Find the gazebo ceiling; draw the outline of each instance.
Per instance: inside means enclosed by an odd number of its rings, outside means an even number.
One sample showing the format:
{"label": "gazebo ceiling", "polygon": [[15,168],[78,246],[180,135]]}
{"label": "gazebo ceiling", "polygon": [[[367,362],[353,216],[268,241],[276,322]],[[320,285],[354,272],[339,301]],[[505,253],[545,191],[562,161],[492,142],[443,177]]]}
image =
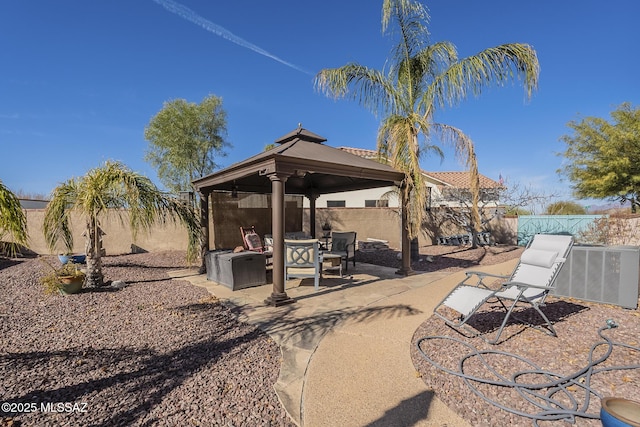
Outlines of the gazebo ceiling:
{"label": "gazebo ceiling", "polygon": [[363,158],[323,144],[326,139],[300,127],[275,141],[279,145],[272,149],[261,153],[214,173],[194,181],[194,185],[199,192],[204,194],[219,190],[230,191],[234,188],[240,192],[271,193],[272,189],[270,175],[288,176],[285,185],[285,193],[303,195],[322,194],[381,187],[398,184],[403,180],[404,174],[387,165]]}

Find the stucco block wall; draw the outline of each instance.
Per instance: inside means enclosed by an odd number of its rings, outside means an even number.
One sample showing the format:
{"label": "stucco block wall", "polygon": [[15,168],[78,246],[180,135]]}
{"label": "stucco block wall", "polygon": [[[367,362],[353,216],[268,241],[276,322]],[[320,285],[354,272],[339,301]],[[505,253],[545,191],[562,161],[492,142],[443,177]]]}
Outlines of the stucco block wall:
{"label": "stucco block wall", "polygon": [[[327,220],[331,225],[333,231],[356,231],[358,240],[365,240],[369,238],[379,239],[388,241],[391,248],[399,250],[401,246],[401,219],[398,209],[390,208],[316,208],[316,237],[320,238],[322,234],[322,224]],[[508,218],[504,217],[491,221],[488,228],[497,242],[505,244],[516,244],[517,238],[517,217]],[[429,246],[437,243],[437,237],[433,231],[426,229],[418,236],[419,246]],[[458,234],[464,232],[458,228],[450,226],[446,226],[439,231],[444,235],[448,234]],[[304,209],[304,231],[309,232],[309,209]]]}
{"label": "stucco block wall", "polygon": [[[397,209],[389,208],[316,208],[316,238],[322,238],[322,226],[326,220],[331,226],[333,231],[356,231],[358,240],[366,240],[366,238],[374,238],[388,241],[391,248],[400,248],[401,232],[401,227],[400,216]],[[310,232],[310,215],[309,209],[305,209],[303,221],[304,226],[303,230],[308,233]]]}
{"label": "stucco block wall", "polygon": [[[393,208],[316,208],[316,238],[322,238],[322,226],[326,220],[330,223],[333,231],[356,231],[358,240],[373,238],[388,241],[391,248],[399,250],[401,246],[401,222],[398,210]],[[150,232],[141,231],[134,239],[129,226],[127,212],[123,212],[122,220],[113,212],[101,219],[101,226],[106,234],[103,238],[103,245],[108,255],[114,255],[142,251],[186,250],[188,244],[187,231],[178,223],[157,224]],[[257,207],[240,207],[237,200],[214,209],[210,208],[210,237],[209,241],[211,249],[227,249],[242,245],[239,227],[254,225],[261,236],[271,232],[271,206]],[[47,247],[42,229],[44,209],[28,209],[24,211],[27,218],[30,250],[39,254],[61,253],[65,250],[61,245],[52,253]],[[640,245],[640,216],[623,217],[612,233],[615,238],[608,245]],[[487,226],[496,242],[504,244],[516,244],[517,240],[518,216],[495,218]],[[309,208],[303,209],[299,200],[289,199],[286,203],[286,216],[285,231],[292,232],[301,230],[310,233]],[[85,226],[83,218],[73,214],[71,224],[74,237],[73,253],[85,253],[85,241],[82,235]],[[419,245],[424,246],[434,244],[433,236],[426,231],[419,236]],[[450,233],[459,233],[451,228]]]}
{"label": "stucco block wall", "polygon": [[[103,247],[108,255],[124,254],[139,251],[151,252],[169,250],[187,250],[188,238],[186,229],[179,224],[170,222],[154,226],[150,232],[139,231],[134,239],[129,226],[128,212],[122,212],[122,221],[114,211],[100,219],[101,228],[106,233],[103,237]],[[29,238],[29,248],[34,252],[41,255],[61,253],[66,251],[61,243],[53,253],[48,249],[44,236],[43,229],[44,209],[30,209],[25,211],[27,218],[27,222]],[[73,253],[85,253],[85,240],[82,235],[85,230],[85,223],[82,217],[72,214],[71,219],[71,226],[74,239]]]}

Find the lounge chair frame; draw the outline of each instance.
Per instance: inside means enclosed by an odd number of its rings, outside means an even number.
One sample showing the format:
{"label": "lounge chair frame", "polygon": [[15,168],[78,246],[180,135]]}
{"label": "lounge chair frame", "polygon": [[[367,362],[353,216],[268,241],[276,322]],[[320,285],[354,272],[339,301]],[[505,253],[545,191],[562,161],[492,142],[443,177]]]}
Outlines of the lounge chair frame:
{"label": "lounge chair frame", "polygon": [[[546,235],[538,234],[531,240],[519,262],[511,275],[498,275],[475,271],[466,271],[466,277],[434,308],[434,314],[444,320],[446,324],[473,337],[480,336],[490,344],[496,345],[510,317],[530,327],[541,330],[553,336],[557,334],[551,322],[541,309],[549,292],[555,287],[555,280],[573,245],[573,237],[564,235]],[[477,312],[482,305],[494,298],[498,301],[506,313],[494,338],[489,340],[477,332],[473,332],[467,323]],[[515,315],[514,310],[519,303],[529,304],[542,318],[546,327],[540,327],[527,322]],[[451,319],[441,313],[443,305],[460,313],[459,319]],[[508,279],[497,289],[492,289],[485,283],[485,279]],[[506,304],[509,300],[511,305]]]}

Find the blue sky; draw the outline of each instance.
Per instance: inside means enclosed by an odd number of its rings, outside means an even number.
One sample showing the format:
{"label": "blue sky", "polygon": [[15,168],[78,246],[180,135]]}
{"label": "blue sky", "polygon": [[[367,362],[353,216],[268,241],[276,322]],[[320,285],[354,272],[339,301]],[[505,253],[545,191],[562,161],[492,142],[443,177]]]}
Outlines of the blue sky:
{"label": "blue sky", "polygon": [[[228,140],[233,146],[219,163],[226,166],[262,151],[265,145],[296,128],[298,124],[327,138],[329,145],[375,149],[378,119],[354,101],[329,99],[313,89],[313,77],[321,68],[338,67],[352,61],[380,69],[389,55],[392,39],[381,36],[380,1],[368,0],[305,2],[291,0],[214,2],[197,0],[151,0],[7,0],[0,7],[0,178],[11,190],[47,194],[58,184],[114,158],[158,182],[154,169],[143,160],[148,144],[143,135],[145,127],[166,101],[179,98],[198,103],[210,93],[222,97],[228,116]],[[517,42],[532,44],[538,54],[541,68],[539,89],[528,102],[519,83],[488,89],[479,99],[469,99],[457,108],[439,111],[435,120],[459,127],[475,141],[481,174],[497,178],[570,197],[567,184],[555,172],[562,164],[560,136],[569,133],[568,121],[588,116],[605,117],[625,100],[637,106],[640,98],[637,18],[640,14],[638,0],[575,0],[528,2],[505,0],[434,0],[425,2],[431,12],[431,41],[449,40],[456,45],[461,58],[499,44]],[[444,160],[428,157],[421,164],[428,171],[463,170],[449,150]]]}

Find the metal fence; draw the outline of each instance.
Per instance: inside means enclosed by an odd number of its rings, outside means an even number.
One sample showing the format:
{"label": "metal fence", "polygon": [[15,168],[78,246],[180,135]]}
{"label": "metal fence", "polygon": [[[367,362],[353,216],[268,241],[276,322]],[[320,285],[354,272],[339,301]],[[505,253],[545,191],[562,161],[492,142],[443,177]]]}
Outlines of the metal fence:
{"label": "metal fence", "polygon": [[522,246],[526,245],[535,234],[569,234],[576,236],[580,233],[587,230],[596,220],[606,217],[606,215],[524,215],[518,217],[517,236],[517,243]]}

